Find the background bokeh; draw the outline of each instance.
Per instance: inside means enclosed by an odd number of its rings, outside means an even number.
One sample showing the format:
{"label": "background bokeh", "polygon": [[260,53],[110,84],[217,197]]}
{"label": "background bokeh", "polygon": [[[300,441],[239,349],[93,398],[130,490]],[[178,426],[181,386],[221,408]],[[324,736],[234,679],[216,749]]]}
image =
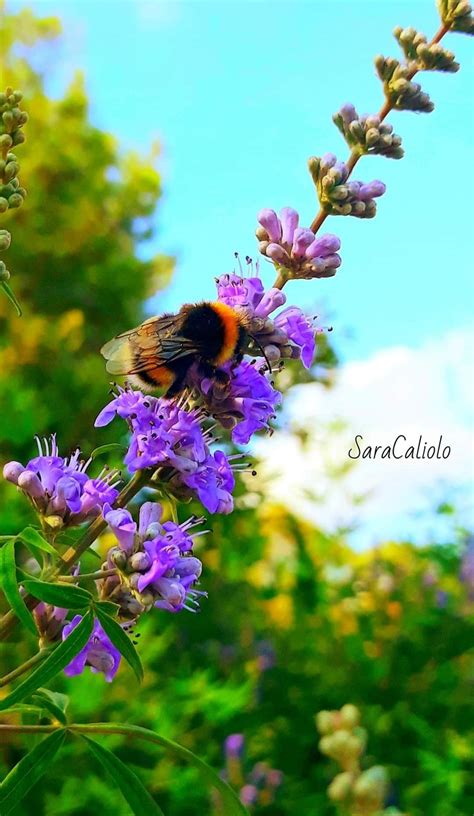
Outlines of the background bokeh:
{"label": "background bokeh", "polygon": [[[315,713],[351,702],[359,707],[369,737],[365,765],[384,764],[392,780],[387,803],[412,816],[463,816],[473,811],[474,546],[469,535],[472,404],[466,347],[471,333],[469,203],[467,154],[472,147],[467,45],[459,36],[453,45],[464,67],[458,76],[429,78],[439,109],[432,117],[411,117],[399,125],[410,152],[402,164],[377,162],[363,172],[389,180],[389,192],[374,223],[330,223],[343,237],[344,269],[330,282],[289,286],[290,299],[329,314],[336,332],[320,337],[317,363],[309,378],[288,367],[279,381],[287,396],[275,435],[255,445],[259,476],[240,483],[235,514],[212,519],[213,533],[200,540],[204,588],[210,593],[199,616],[154,614],[140,624],[140,651],[146,670],[145,683],[137,688],[125,666],[111,688],[91,673],[54,685],[69,694],[75,720],[124,720],[147,726],[190,747],[216,767],[224,766],[223,741],[232,732],[246,735],[246,771],[262,760],[284,773],[274,801],[253,811],[274,816],[336,814],[325,792],[337,769],[318,749]],[[337,148],[329,116],[347,96],[376,106],[379,92],[369,72],[369,54],[387,48],[390,28],[397,22],[435,28],[436,14],[430,3],[358,4],[338,3],[340,19],[318,43],[315,32],[330,19],[319,3],[276,4],[273,16],[268,3],[230,3],[227,11],[213,3],[45,2],[1,6],[4,55],[1,82],[23,89],[29,119],[26,145],[18,149],[22,181],[29,193],[25,206],[1,221],[14,235],[7,262],[25,316],[19,321],[4,298],[0,302],[1,460],[30,458],[35,434],[57,433],[63,451],[79,444],[85,452],[121,437],[118,425],[95,431],[92,421],[107,398],[109,384],[98,349],[105,340],[149,314],[212,293],[212,276],[230,268],[233,249],[253,253],[254,214],[262,206],[298,205],[311,218],[311,193],[303,171],[306,154]],[[22,812],[54,816],[127,813],[117,795],[78,745],[71,743],[41,792],[33,791]],[[142,747],[109,742],[137,770],[168,815],[210,814],[214,805],[192,770]],[[353,464],[346,455],[355,432],[369,435],[377,445],[407,430],[413,436],[446,434],[454,451],[444,470],[427,463]],[[0,487],[2,535],[33,521],[24,499],[3,483]],[[12,641],[5,649],[8,666],[31,653],[35,644]],[[24,744],[11,740],[1,753],[4,770],[20,757]],[[464,193],[451,191],[460,163]],[[60,10],[66,22],[62,36],[59,21],[43,15]],[[323,81],[305,83],[318,68]]]}

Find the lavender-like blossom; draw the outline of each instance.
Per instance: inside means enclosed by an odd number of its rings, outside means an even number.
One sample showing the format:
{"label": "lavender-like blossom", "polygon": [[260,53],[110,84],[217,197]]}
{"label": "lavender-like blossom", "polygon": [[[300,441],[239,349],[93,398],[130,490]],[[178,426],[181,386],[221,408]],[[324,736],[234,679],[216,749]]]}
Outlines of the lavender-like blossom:
{"label": "lavender-like blossom", "polygon": [[148,502],[141,507],[138,527],[128,510],[114,510],[109,507],[104,507],[104,517],[117,539],[118,546],[109,550],[104,568],[117,567],[117,574],[98,583],[102,598],[112,599],[120,605],[122,617],[135,617],[153,606],[175,612],[185,608],[191,611],[196,611],[199,596],[205,594],[195,589],[195,585],[199,579],[202,569],[201,561],[192,555],[194,538],[206,531],[190,532],[195,526],[202,524],[203,518],[192,518],[181,524],[170,521],[161,522],[162,508],[158,503]]}
{"label": "lavender-like blossom", "polygon": [[276,406],[282,401],[281,393],[275,389],[269,380],[265,368],[247,360],[243,360],[237,367],[229,363],[222,368],[229,375],[226,384],[218,383],[212,378],[201,380],[200,387],[207,409],[219,422],[225,428],[232,428],[232,440],[237,444],[247,444],[254,433],[263,430],[270,430],[269,421],[275,417]]}
{"label": "lavender-like blossom", "polygon": [[383,182],[376,180],[366,183],[349,179],[350,169],[345,162],[338,162],[334,154],[329,153],[320,158],[311,156],[308,163],[309,169],[316,187],[320,203],[324,212],[334,215],[350,215],[360,218],[373,218],[376,213],[376,205],[375,198],[380,197],[385,192],[386,188]]}
{"label": "lavender-like blossom", "polygon": [[[93,631],[87,643],[83,648],[64,669],[64,673],[69,677],[81,674],[87,664],[93,673],[103,672],[107,683],[112,681],[119,667],[121,656],[120,652],[112,643],[102,628],[98,620],[95,620]],[[64,641],[82,619],[82,615],[77,615],[62,629],[62,637]]]}
{"label": "lavender-like blossom", "polygon": [[68,458],[60,457],[55,434],[49,439],[37,440],[39,455],[30,460],[25,467],[18,462],[13,461],[6,464],[3,470],[4,478],[13,483],[29,497],[36,510],[51,526],[58,527],[78,525],[99,515],[105,503],[113,503],[118,495],[117,484],[118,471],[103,469],[97,478],[91,478],[85,473],[92,460],[83,461],[79,448]]}
{"label": "lavender-like blossom", "polygon": [[317,239],[311,229],[299,227],[299,215],[296,210],[286,206],[280,211],[279,218],[274,210],[262,208],[257,217],[260,225],[257,229],[256,234],[259,244],[259,251],[274,262],[275,266],[286,268],[292,278],[301,278],[305,279],[330,277],[336,274],[336,269],[341,265],[341,258],[337,253],[341,245],[338,237],[332,234],[324,234]]}
{"label": "lavender-like blossom", "polygon": [[[312,322],[299,307],[289,307],[272,318],[270,316],[276,309],[285,304],[286,296],[280,289],[272,288],[265,292],[258,277],[245,278],[235,275],[226,274],[217,279],[218,299],[234,308],[238,308],[244,313],[251,339],[251,352],[256,355],[264,353],[269,363],[274,363],[283,358],[301,358],[304,365],[309,369],[314,359],[316,330],[312,327]],[[277,399],[272,397],[275,405]],[[251,376],[255,381],[255,375]]]}
{"label": "lavender-like blossom", "polygon": [[359,115],[352,104],[346,103],[333,116],[333,120],[345,139],[349,147],[360,154],[373,155],[382,155],[388,158],[399,159],[403,157],[404,152],[401,146],[402,140],[400,136],[393,132],[393,126],[386,122],[382,121],[378,114],[370,114]]}
{"label": "lavender-like blossom", "polygon": [[254,805],[268,805],[274,801],[276,792],[283,782],[283,775],[281,771],[271,768],[267,762],[257,762],[248,775],[245,771],[243,759],[245,739],[243,734],[236,733],[228,736],[224,743],[225,769],[222,773],[223,778],[227,780],[232,786],[239,789],[239,798],[244,805],[250,808]]}
{"label": "lavender-like blossom", "polygon": [[173,401],[153,397],[128,389],[119,388],[117,394],[98,416],[95,424],[108,424],[116,414],[127,420],[132,434],[128,451],[124,460],[131,472],[146,468],[160,467],[167,470],[169,489],[176,489],[181,497],[196,495],[210,512],[230,513],[233,508],[232,491],[235,482],[230,461],[222,451],[210,452],[209,447],[212,440],[210,432],[204,429],[202,423],[207,414],[201,409],[186,410]]}

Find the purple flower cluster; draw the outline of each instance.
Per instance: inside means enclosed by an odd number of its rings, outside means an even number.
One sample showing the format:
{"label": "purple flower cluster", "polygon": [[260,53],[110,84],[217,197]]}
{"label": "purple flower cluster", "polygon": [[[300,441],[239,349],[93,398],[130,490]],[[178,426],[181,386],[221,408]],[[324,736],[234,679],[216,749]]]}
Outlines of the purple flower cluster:
{"label": "purple flower cluster", "polygon": [[274,388],[265,373],[265,369],[253,362],[244,360],[238,365],[226,364],[223,368],[228,375],[227,383],[223,384],[211,378],[201,380],[199,387],[204,398],[207,410],[215,417],[224,428],[232,428],[232,440],[237,444],[248,444],[253,434],[261,430],[270,430],[269,421],[275,418],[276,407],[281,401],[281,393]]}
{"label": "purple flower cluster", "polygon": [[68,458],[59,456],[55,434],[49,439],[37,440],[39,455],[30,460],[25,467],[21,463],[14,461],[7,463],[3,469],[4,478],[18,486],[30,499],[38,513],[52,526],[57,527],[78,525],[100,514],[104,504],[114,502],[118,494],[116,487],[118,471],[108,471],[104,469],[97,478],[91,478],[85,473],[92,459],[85,461],[81,458],[81,453],[78,449]]}
{"label": "purple flower cluster", "polygon": [[276,792],[283,782],[283,773],[279,770],[273,769],[265,762],[256,763],[249,774],[245,774],[243,766],[243,758],[245,743],[244,734],[236,733],[228,736],[224,743],[224,751],[226,763],[226,768],[222,775],[233,786],[240,788],[240,798],[242,803],[248,807],[255,805],[268,805],[274,801]]}
{"label": "purple flower cluster", "polygon": [[260,226],[256,232],[259,243],[259,251],[277,265],[289,270],[292,278],[301,278],[306,279],[330,277],[336,275],[336,269],[341,265],[341,259],[337,252],[340,247],[340,241],[338,237],[332,234],[324,234],[317,239],[311,229],[298,227],[299,215],[297,211],[289,207],[285,207],[280,212],[279,217],[273,209],[262,209],[257,216]]}
{"label": "purple flower cluster", "polygon": [[[112,643],[104,631],[98,620],[95,620],[92,634],[85,646],[64,669],[64,673],[70,677],[80,674],[89,665],[93,673],[103,673],[107,682],[112,681],[119,667],[121,656],[120,652]],[[65,625],[62,631],[62,639],[65,640],[82,619],[82,615],[76,615],[69,623]]]}
{"label": "purple flower cluster", "polygon": [[96,428],[106,425],[117,415],[127,420],[132,434],[129,447],[124,461],[131,472],[144,468],[161,467],[168,470],[169,484],[182,496],[197,497],[209,512],[231,513],[233,506],[232,492],[235,482],[231,464],[222,451],[211,452],[209,448],[210,434],[201,427],[204,416],[202,409],[185,410],[176,403],[162,398],[157,398],[129,389],[118,388],[117,393],[111,401],[100,413],[95,422]]}
{"label": "purple flower cluster", "polygon": [[128,510],[104,508],[104,517],[117,540],[118,546],[109,550],[104,568],[117,568],[117,574],[107,578],[99,584],[101,597],[119,603],[121,616],[134,618],[153,607],[175,612],[185,609],[196,611],[199,596],[205,594],[194,588],[201,574],[202,566],[200,560],[192,555],[194,539],[205,531],[191,533],[192,528],[202,523],[203,519],[192,518],[180,525],[172,521],[161,522],[162,510],[160,503],[148,502],[141,506],[138,527]]}
{"label": "purple flower cluster", "polygon": [[366,183],[353,180],[349,181],[350,169],[345,162],[338,162],[335,154],[329,153],[320,158],[312,156],[309,161],[309,168],[318,192],[320,203],[324,211],[336,215],[350,215],[360,218],[373,218],[376,213],[376,198],[384,194],[386,188],[383,182],[376,180]]}
{"label": "purple flower cluster", "polygon": [[217,279],[218,299],[231,307],[244,312],[248,325],[248,332],[253,341],[252,352],[257,355],[263,351],[267,359],[273,363],[283,358],[300,358],[306,368],[310,368],[314,358],[316,333],[311,321],[299,307],[289,306],[270,319],[270,314],[286,303],[286,296],[279,288],[272,288],[265,292],[262,281],[259,277],[244,278],[234,274],[224,274]]}

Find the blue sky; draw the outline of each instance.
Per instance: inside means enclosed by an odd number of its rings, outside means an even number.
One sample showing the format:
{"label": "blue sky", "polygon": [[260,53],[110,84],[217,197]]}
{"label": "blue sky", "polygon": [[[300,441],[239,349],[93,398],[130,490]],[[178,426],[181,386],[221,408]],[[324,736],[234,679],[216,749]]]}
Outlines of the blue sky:
{"label": "blue sky", "polygon": [[[255,255],[255,215],[261,207],[295,206],[308,224],[317,206],[306,168],[307,156],[332,151],[345,158],[346,148],[330,117],[343,102],[352,101],[362,113],[380,108],[381,88],[371,62],[375,53],[398,54],[391,32],[396,24],[413,25],[430,36],[439,25],[434,2],[358,1],[264,2],[168,2],[132,0],[37,0],[27,4],[39,13],[60,15],[64,24],[64,39],[58,48],[56,73],[48,75],[48,86],[56,93],[77,67],[84,69],[94,123],[115,133],[123,145],[145,151],[157,137],[164,148],[160,160],[165,192],[158,219],[159,232],[153,248],[177,254],[177,272],[172,288],[153,305],[156,311],[213,294],[213,277],[233,267],[233,250]],[[445,39],[463,66],[457,75],[423,75],[423,84],[437,104],[433,115],[393,114],[390,120],[404,139],[407,157],[398,162],[371,156],[358,165],[356,177],[368,180],[379,176],[388,186],[375,221],[331,217],[325,225],[342,238],[343,265],[334,279],[290,284],[288,298],[311,308],[321,303],[335,328],[333,339],[345,360],[364,358],[383,347],[401,344],[417,347],[457,327],[467,327],[473,317],[472,168],[473,87],[471,44],[466,36],[450,35]],[[270,266],[262,265],[267,283],[273,278]]]}

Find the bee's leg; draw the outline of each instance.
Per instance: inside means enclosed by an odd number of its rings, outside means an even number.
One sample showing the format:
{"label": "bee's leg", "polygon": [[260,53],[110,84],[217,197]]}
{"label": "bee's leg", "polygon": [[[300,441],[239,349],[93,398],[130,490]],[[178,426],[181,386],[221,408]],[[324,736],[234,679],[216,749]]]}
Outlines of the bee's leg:
{"label": "bee's leg", "polygon": [[230,378],[227,372],[219,368],[217,368],[210,363],[206,361],[199,361],[199,374],[203,377],[211,379],[220,384],[225,385],[229,382]]}

